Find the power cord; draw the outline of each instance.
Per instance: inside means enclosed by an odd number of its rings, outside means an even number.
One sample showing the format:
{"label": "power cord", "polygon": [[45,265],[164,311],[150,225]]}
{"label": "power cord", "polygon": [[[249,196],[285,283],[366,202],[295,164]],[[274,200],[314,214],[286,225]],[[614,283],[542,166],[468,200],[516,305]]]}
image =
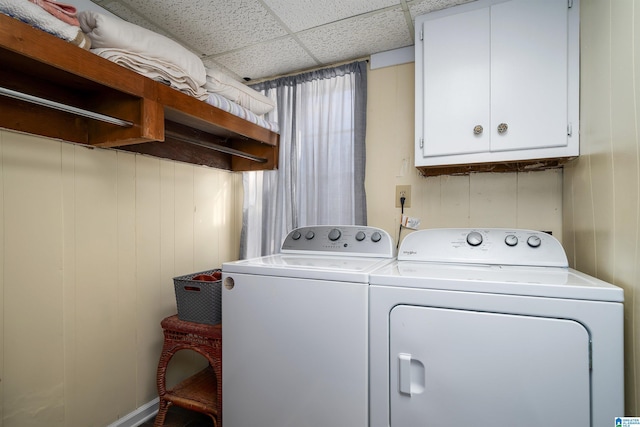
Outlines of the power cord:
{"label": "power cord", "polygon": [[397,249],[398,251],[400,242],[401,234],[403,227],[402,220],[404,212],[404,206],[406,198],[407,197],[402,196],[401,198],[400,196],[401,212],[401,217],[399,231],[398,235],[396,251]]}

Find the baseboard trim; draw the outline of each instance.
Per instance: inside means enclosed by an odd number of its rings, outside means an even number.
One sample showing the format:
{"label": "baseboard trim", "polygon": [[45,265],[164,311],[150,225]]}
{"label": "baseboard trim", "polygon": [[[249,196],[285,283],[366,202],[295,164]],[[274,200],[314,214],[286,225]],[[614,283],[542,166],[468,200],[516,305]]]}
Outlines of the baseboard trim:
{"label": "baseboard trim", "polygon": [[155,398],[155,399],[145,404],[111,424],[107,427],[136,427],[152,418],[157,414],[159,407],[159,398]]}

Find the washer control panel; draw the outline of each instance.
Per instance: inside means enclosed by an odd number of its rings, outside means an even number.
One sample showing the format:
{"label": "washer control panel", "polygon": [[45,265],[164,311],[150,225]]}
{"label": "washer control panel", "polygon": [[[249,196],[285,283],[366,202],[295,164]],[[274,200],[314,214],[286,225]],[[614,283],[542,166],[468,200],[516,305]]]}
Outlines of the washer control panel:
{"label": "washer control panel", "polygon": [[485,264],[498,265],[545,266],[569,267],[565,251],[559,241],[548,233],[537,231],[521,229],[488,228],[484,229],[457,229],[430,229],[417,231],[408,235],[401,244],[398,254],[398,260],[408,260],[434,262]]}
{"label": "washer control panel", "polygon": [[286,237],[281,248],[282,253],[301,253],[329,255],[334,254],[343,254],[372,257],[391,258],[395,256],[392,239],[388,232],[378,228],[365,226],[308,226],[292,230]]}

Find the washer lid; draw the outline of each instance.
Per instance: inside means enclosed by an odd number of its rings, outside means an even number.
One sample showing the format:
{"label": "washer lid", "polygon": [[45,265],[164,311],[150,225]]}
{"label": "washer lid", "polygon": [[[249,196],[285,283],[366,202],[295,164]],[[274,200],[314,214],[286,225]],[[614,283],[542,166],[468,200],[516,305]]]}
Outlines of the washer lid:
{"label": "washer lid", "polygon": [[343,256],[327,256],[292,254],[277,254],[258,258],[223,263],[222,268],[223,273],[240,273],[258,275],[296,278],[353,282],[358,283],[368,283],[370,273],[394,260],[390,258]]}
{"label": "washer lid", "polygon": [[530,296],[601,301],[623,302],[623,289],[570,268],[459,264],[401,261],[397,260],[382,267],[370,274],[370,284],[375,285],[402,288],[413,288]]}

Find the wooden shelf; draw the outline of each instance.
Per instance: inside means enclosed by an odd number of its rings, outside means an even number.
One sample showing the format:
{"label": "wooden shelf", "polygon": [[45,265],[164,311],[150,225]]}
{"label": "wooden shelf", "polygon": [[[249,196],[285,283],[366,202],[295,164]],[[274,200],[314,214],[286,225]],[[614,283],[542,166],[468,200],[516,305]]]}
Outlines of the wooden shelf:
{"label": "wooden shelf", "polygon": [[116,148],[179,161],[236,171],[251,170],[268,170],[277,168],[279,135],[118,65],[65,41],[0,13],[0,87],[10,90],[129,122],[131,126],[121,126],[7,96],[0,94],[0,127],[92,146]]}

